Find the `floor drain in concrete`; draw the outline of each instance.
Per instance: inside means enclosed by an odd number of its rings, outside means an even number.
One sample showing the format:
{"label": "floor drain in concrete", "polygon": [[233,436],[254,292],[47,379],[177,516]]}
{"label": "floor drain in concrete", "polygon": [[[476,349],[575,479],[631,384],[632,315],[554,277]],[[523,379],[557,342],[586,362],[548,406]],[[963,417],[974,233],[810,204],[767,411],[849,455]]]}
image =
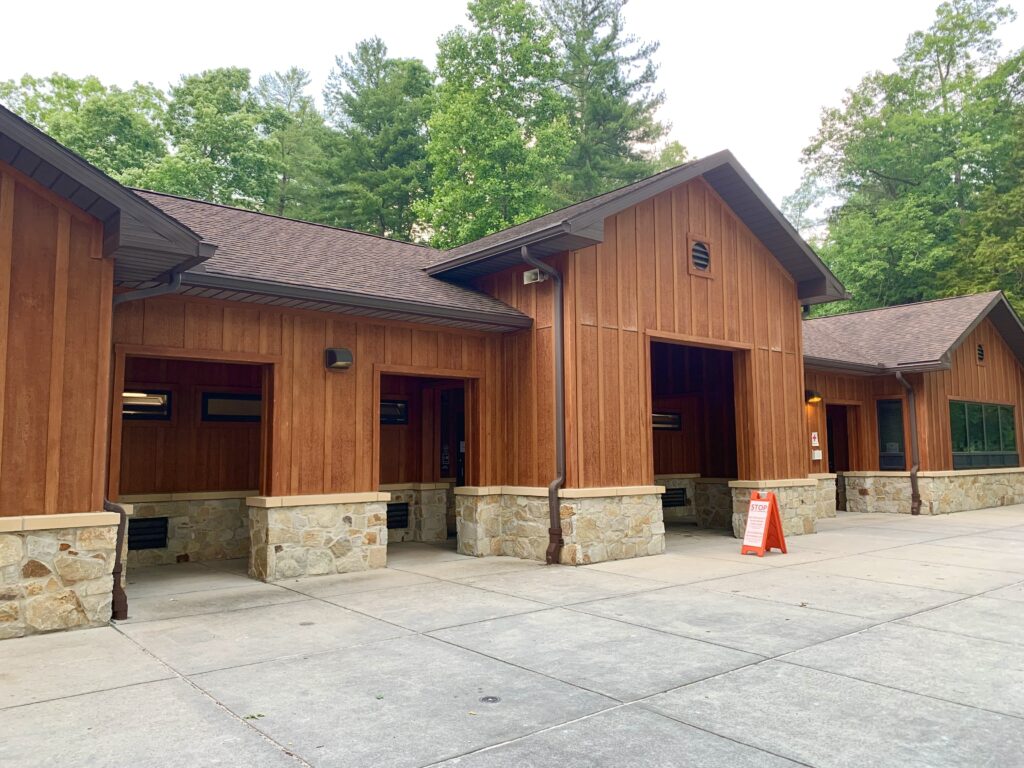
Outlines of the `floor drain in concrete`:
{"label": "floor drain in concrete", "polygon": [[479,699],[480,702],[490,704],[498,703],[501,701],[500,697],[494,696],[484,696]]}

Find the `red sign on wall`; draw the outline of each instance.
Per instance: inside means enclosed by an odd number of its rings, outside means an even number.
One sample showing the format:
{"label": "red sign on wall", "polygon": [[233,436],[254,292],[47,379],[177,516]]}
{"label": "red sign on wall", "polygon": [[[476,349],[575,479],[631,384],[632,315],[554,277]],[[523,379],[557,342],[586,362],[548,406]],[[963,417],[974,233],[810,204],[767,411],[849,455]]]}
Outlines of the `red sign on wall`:
{"label": "red sign on wall", "polygon": [[783,554],[787,553],[777,499],[774,493],[753,491],[750,499],[745,532],[741,548],[741,554],[755,554],[762,558],[767,550],[779,549]]}

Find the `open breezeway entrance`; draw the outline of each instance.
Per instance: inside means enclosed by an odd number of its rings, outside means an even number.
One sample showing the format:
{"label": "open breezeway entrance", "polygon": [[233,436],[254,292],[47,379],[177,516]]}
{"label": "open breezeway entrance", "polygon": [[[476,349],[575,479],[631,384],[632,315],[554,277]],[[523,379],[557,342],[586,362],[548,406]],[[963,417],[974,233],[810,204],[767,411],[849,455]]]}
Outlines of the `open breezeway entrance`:
{"label": "open breezeway entrance", "polygon": [[667,487],[662,502],[666,524],[728,529],[731,525],[732,503],[728,482],[737,477],[737,440],[734,398],[734,353],[724,350],[655,341],[651,345],[651,391],[654,473],[656,483]]}
{"label": "open breezeway entrance", "polygon": [[118,357],[114,419],[116,434],[111,453],[110,496],[134,508],[128,524],[127,568],[130,580],[132,570],[144,566],[222,562],[237,571],[245,571],[251,551],[246,497],[260,494],[265,487],[269,424],[270,366],[263,364],[125,354]]}
{"label": "open breezeway entrance", "polygon": [[458,379],[387,373],[381,373],[379,388],[379,429],[378,454],[379,490],[389,493],[391,498],[387,507],[388,547],[405,542],[423,542],[456,546],[453,488],[466,484],[467,466],[467,381]]}

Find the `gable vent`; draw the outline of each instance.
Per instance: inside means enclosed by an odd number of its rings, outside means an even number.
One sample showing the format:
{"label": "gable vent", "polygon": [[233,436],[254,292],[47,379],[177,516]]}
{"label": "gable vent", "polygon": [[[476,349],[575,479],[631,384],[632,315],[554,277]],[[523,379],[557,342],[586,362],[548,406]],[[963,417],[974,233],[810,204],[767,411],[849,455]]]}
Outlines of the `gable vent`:
{"label": "gable vent", "polygon": [[700,240],[693,243],[691,251],[691,256],[692,262],[695,268],[701,270],[708,270],[710,263],[710,250],[708,245]]}
{"label": "gable vent", "polygon": [[978,344],[976,351],[977,360],[979,363],[984,362],[985,358],[985,350],[983,344]]}

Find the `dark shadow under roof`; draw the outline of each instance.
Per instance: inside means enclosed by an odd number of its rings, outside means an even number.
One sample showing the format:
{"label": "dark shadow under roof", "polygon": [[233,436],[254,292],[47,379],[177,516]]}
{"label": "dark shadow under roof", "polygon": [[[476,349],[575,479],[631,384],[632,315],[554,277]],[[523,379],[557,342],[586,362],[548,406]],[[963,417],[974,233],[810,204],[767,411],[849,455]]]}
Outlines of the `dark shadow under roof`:
{"label": "dark shadow under roof", "polygon": [[806,365],[862,373],[880,373],[943,369],[949,367],[952,354],[973,330],[988,317],[1021,363],[1024,364],[1024,327],[1002,292],[996,291],[811,319],[803,322],[804,361]]}
{"label": "dark shadow under roof", "polygon": [[822,303],[847,298],[845,288],[769,199],[730,152],[723,151],[660,173],[638,182],[493,234],[448,251],[427,270],[430,274],[457,280],[467,280],[521,263],[519,252],[522,245],[529,245],[532,255],[545,256],[589,246],[602,241],[604,219],[674,187],[701,176],[708,182],[751,231],[759,238],[797,282],[800,301],[806,304]]}
{"label": "dark shadow under roof", "polygon": [[384,318],[423,321],[481,330],[509,330],[531,326],[530,318],[489,295],[427,275],[424,269],[437,259],[437,250],[357,232],[142,190],[135,193],[217,245],[215,257],[183,274],[183,294],[341,312]]}

